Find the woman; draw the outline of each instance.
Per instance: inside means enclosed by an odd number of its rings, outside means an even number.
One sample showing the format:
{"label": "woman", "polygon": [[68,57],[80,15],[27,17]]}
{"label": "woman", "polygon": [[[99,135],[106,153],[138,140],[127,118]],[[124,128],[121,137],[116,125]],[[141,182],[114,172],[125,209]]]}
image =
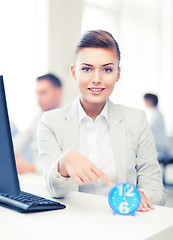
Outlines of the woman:
{"label": "woman", "polygon": [[160,168],[157,159],[157,154],[152,135],[143,111],[113,104],[109,99],[116,83],[120,78],[121,67],[119,67],[120,59],[120,51],[117,43],[111,34],[105,31],[100,30],[96,31],[90,31],[83,35],[77,44],[75,64],[71,66],[72,75],[76,82],[81,95],[75,102],[61,109],[58,109],[44,113],[40,123],[39,134],[39,147],[40,157],[43,163],[43,167],[47,185],[50,192],[53,197],[63,197],[70,191],[75,189],[84,192],[107,195],[112,186],[120,182],[129,182],[138,187],[141,195],[141,203],[138,210],[144,212],[153,209],[153,204],[158,204],[163,205],[165,201],[164,189],[161,178]]}

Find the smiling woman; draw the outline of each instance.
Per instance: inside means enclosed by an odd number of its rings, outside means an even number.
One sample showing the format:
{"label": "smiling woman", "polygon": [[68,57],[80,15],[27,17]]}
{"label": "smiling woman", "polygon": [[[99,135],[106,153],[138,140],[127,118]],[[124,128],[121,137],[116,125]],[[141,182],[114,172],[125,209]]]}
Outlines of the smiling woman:
{"label": "smiling woman", "polygon": [[[78,53],[75,66],[73,65],[71,66],[72,76],[76,80],[79,90],[81,94],[81,103],[87,115],[95,119],[99,115],[105,104],[107,99],[113,91],[115,83],[119,80],[120,76],[119,58],[117,56],[116,49],[102,48],[103,47],[98,48],[92,47],[93,48],[83,47]],[[96,117],[92,116],[94,111]],[[91,106],[93,102],[94,106]],[[94,103],[98,103],[97,105]]]}
{"label": "smiling woman", "polygon": [[[98,31],[89,31],[86,35],[82,35],[77,44],[75,52],[76,56],[76,64],[71,66],[71,71],[73,77],[76,81],[81,94],[81,102],[82,106],[88,115],[90,116],[89,110],[95,113],[93,117],[95,119],[96,117],[101,111],[106,102],[107,99],[111,94],[114,88],[115,83],[119,80],[121,70],[119,66],[120,58],[120,52],[119,47],[116,41],[109,32],[100,30]],[[92,103],[100,103],[97,106],[94,104],[95,108],[92,106],[88,107]],[[86,109],[85,105],[87,105]]]}
{"label": "smiling woman", "polygon": [[146,119],[145,113],[141,110],[126,107],[119,105],[113,104],[109,99],[116,83],[120,78],[120,72],[121,68],[119,67],[120,55],[118,44],[110,33],[100,30],[93,30],[85,33],[80,40],[76,49],[76,57],[75,64],[71,66],[71,73],[78,86],[81,96],[73,103],[61,109],[45,112],[42,117],[39,129],[39,151],[40,157],[43,163],[47,186],[52,196],[57,197],[63,197],[69,192],[74,189],[84,192],[96,194],[107,195],[112,185],[121,182],[129,182],[138,188],[141,196],[141,203],[138,210],[145,212],[153,208],[153,204],[158,204],[163,205],[165,201],[165,195],[161,177],[160,169],[153,137]]}

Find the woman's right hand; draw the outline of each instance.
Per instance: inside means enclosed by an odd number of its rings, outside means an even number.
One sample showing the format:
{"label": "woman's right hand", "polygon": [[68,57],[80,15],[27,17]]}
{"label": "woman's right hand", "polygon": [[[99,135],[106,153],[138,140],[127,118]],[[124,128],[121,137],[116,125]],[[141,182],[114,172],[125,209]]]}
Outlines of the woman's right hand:
{"label": "woman's right hand", "polygon": [[85,183],[87,184],[92,182],[96,182],[100,177],[103,181],[109,185],[112,185],[112,183],[104,173],[94,164],[87,158],[78,152],[73,150],[66,150],[68,151],[64,152],[58,163],[58,171],[62,176],[66,177],[70,177],[79,185],[81,185]]}

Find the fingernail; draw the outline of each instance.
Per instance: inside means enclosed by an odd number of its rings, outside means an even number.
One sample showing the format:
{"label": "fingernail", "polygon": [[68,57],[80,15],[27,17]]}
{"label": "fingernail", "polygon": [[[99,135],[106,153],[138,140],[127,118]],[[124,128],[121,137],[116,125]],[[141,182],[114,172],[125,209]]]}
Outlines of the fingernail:
{"label": "fingernail", "polygon": [[111,187],[113,184],[110,180],[108,183]]}

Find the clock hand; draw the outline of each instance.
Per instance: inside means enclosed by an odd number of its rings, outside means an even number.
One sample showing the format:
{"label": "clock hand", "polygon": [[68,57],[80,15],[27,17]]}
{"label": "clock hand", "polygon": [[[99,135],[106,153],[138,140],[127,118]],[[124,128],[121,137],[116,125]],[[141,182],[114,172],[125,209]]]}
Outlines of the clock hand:
{"label": "clock hand", "polygon": [[125,197],[126,190],[125,187],[123,192],[124,192],[123,196],[124,194],[123,200],[125,201],[126,205],[129,205]]}
{"label": "clock hand", "polygon": [[125,195],[123,199],[125,201],[126,205],[129,205],[125,197]]}

